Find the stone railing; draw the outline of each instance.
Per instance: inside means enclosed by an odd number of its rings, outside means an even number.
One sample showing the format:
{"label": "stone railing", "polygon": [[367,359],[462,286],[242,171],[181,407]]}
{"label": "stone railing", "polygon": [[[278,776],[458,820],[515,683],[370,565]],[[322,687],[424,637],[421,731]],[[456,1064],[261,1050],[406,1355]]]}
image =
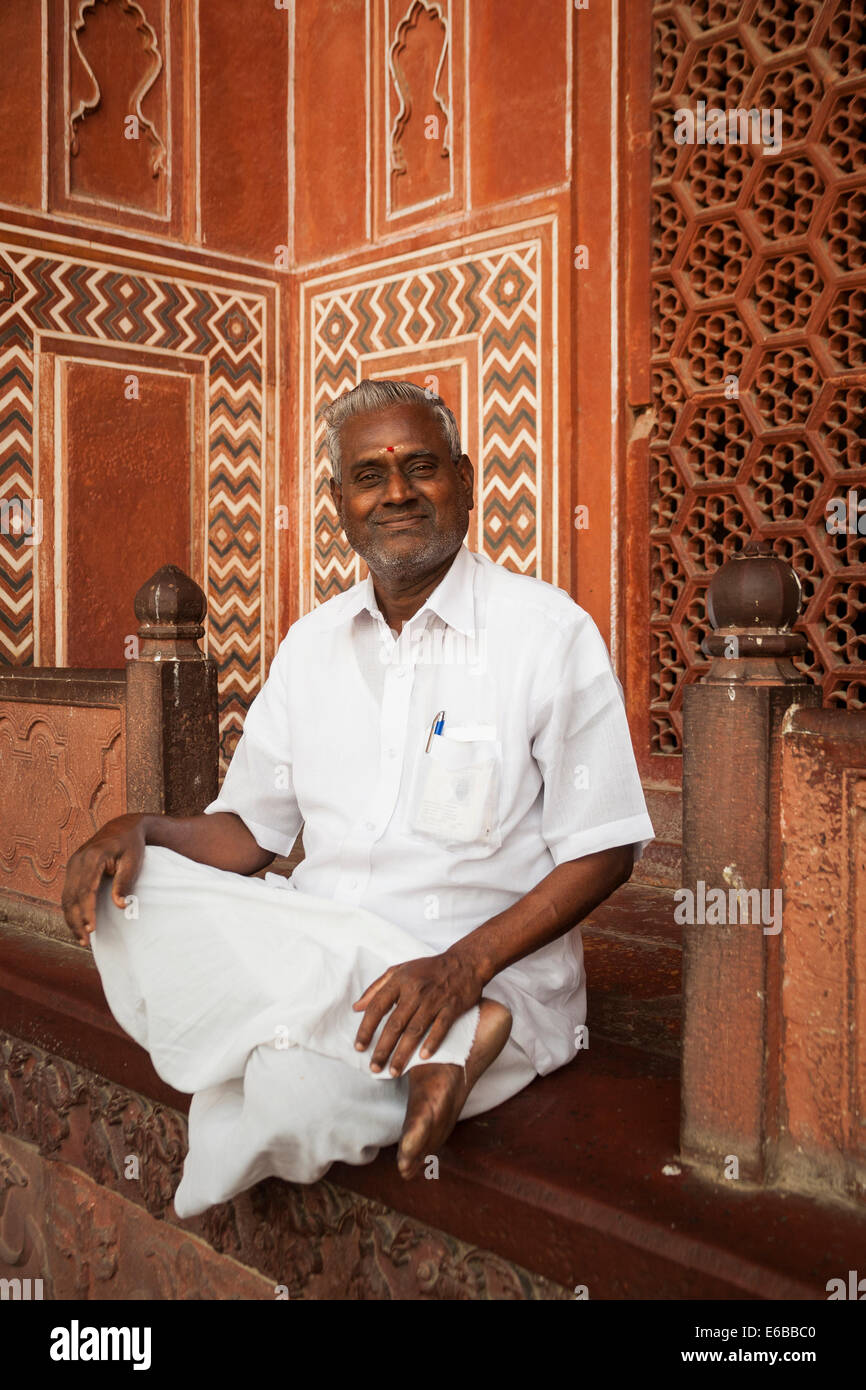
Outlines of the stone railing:
{"label": "stone railing", "polygon": [[0,918],[69,939],[59,908],[65,869],[70,854],[105,821],[126,811],[143,810],[190,815],[216,796],[218,781],[217,669],[214,662],[199,649],[207,603],[199,586],[179,568],[170,564],[158,570],[136,594],[137,653],[124,669],[11,668],[0,671]]}
{"label": "stone railing", "polygon": [[820,709],[821,691],[796,669],[791,658],[806,650],[806,638],[792,631],[800,606],[800,585],[790,566],[763,547],[751,544],[716,573],[708,591],[712,631],[704,646],[712,661],[707,675],[684,691],[683,890],[675,896],[684,934],[684,972],[681,1153],[722,1177],[766,1183],[789,1180],[804,1187],[863,1197],[863,1159],[866,1154],[866,1074],[856,1040],[866,1030],[866,947],[864,941],[866,782],[866,715]]}

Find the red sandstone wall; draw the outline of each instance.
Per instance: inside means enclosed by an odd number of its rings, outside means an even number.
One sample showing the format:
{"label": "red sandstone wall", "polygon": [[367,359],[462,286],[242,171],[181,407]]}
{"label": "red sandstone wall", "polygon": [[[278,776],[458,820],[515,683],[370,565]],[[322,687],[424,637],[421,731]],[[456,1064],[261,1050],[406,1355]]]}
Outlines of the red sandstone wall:
{"label": "red sandstone wall", "polygon": [[784,1113],[783,1169],[797,1179],[805,1176],[862,1199],[866,1193],[866,1056],[862,1041],[866,1027],[866,757],[866,715],[827,710],[801,711],[793,716],[783,744],[782,773],[783,902],[784,906],[782,1014]]}
{"label": "red sandstone wall", "polygon": [[[297,5],[294,63],[295,199],[293,227],[298,276],[297,332],[299,344],[297,523],[298,574],[287,599],[290,616],[321,601],[359,577],[361,568],[342,537],[327,491],[328,466],[317,416],[321,406],[364,376],[399,375],[438,391],[454,410],[479,477],[469,543],[514,569],[575,589],[572,430],[573,405],[572,304],[574,46],[609,42],[609,15],[581,16],[583,40],[578,39],[572,6],[551,0],[529,7],[515,0],[495,4],[450,0],[429,8],[408,0],[350,0],[328,8],[309,2]],[[595,484],[599,511],[589,545],[601,543],[597,588],[586,596],[604,630],[609,631],[609,478],[603,430],[584,482],[588,499]],[[598,229],[603,237],[609,193],[609,173],[596,185]],[[602,327],[596,364],[602,372],[610,345],[609,327]]]}
{"label": "red sandstone wall", "polygon": [[[24,134],[4,151],[5,229],[0,237],[0,368],[16,378],[16,398],[0,416],[0,482],[42,502],[51,542],[37,548],[0,536],[6,577],[0,577],[0,659],[15,664],[107,660],[128,627],[124,559],[129,575],[150,564],[150,540],[187,560],[210,603],[209,645],[219,664],[224,751],[227,755],[281,630],[301,611],[353,580],[359,571],[333,521],[316,418],[320,405],[364,374],[405,374],[450,396],[478,468],[478,506],[470,542],[508,566],[552,580],[575,592],[611,637],[611,491],[616,462],[611,296],[612,168],[616,155],[611,72],[617,65],[609,10],[550,0],[528,7],[516,0],[299,0],[286,8],[251,0],[52,3],[45,7],[10,0],[0,15],[0,39],[17,60],[0,74],[0,114]],[[68,508],[105,489],[112,470],[123,477],[123,517],[112,504],[100,512],[107,547],[85,554],[86,508],[77,528]],[[111,399],[112,383],[138,369],[161,426],[141,407],[142,439]],[[66,389],[85,357],[104,434],[101,444]],[[591,527],[576,534],[572,510],[577,502],[590,507]],[[588,247],[590,273],[574,269],[577,245]],[[141,544],[118,541],[132,517]],[[70,602],[90,608],[90,629]]]}
{"label": "red sandstone wall", "polygon": [[209,602],[208,648],[219,664],[223,750],[227,757],[275,646],[281,561],[272,520],[286,474],[285,300],[287,284],[290,15],[258,0],[137,0],[133,3],[11,0],[0,7],[0,47],[12,60],[0,70],[0,116],[4,132],[0,200],[0,493],[40,510],[41,536],[0,534],[0,661],[14,665],[124,665],[123,637],[135,628],[131,596],[159,565],[177,562],[203,586]]}

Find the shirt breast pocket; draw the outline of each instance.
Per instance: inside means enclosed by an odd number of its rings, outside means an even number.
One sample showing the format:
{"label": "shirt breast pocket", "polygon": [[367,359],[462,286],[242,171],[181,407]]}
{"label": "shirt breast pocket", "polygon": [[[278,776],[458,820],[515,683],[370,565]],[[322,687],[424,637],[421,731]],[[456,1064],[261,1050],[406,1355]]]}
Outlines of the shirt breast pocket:
{"label": "shirt breast pocket", "polygon": [[474,846],[477,853],[486,854],[499,847],[502,841],[499,811],[502,770],[502,744],[494,738],[458,739],[444,735],[433,735],[429,751],[419,755],[410,795],[408,821],[411,833],[450,848],[467,850]]}

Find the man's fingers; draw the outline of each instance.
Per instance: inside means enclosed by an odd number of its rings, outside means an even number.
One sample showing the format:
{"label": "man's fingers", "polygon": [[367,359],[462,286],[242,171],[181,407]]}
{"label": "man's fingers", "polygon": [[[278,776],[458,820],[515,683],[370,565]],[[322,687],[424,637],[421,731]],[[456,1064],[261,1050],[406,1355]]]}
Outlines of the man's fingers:
{"label": "man's fingers", "polygon": [[[434,1028],[438,1027],[443,1013],[436,1014],[435,1007],[417,1011],[409,1025],[405,1028],[391,1059],[390,1070],[393,1075],[401,1075],[406,1064],[421,1040],[430,1027],[432,1021]],[[444,1037],[450,1026],[450,1021],[446,1021],[440,1036]],[[446,1010],[450,1007],[446,1005],[442,1008]]]}
{"label": "man's fingers", "polygon": [[387,971],[371,983],[357,1001],[352,1006],[354,1010],[359,1010],[366,1007],[378,989],[385,985],[392,976],[396,967],[390,967]]}
{"label": "man's fingers", "polygon": [[436,1018],[419,1053],[422,1058],[432,1057],[446,1037],[457,1015],[456,1007],[449,1003],[445,1005]]}
{"label": "man's fingers", "polygon": [[381,1020],[387,1012],[396,1002],[400,994],[399,984],[393,981],[381,987],[368,1004],[356,1036],[356,1048],[364,1051],[369,1044]]}
{"label": "man's fingers", "polygon": [[79,889],[77,899],[80,911],[80,920],[82,928],[88,933],[93,931],[95,927],[95,908],[97,894],[104,875],[114,873],[114,857],[101,855],[88,872],[84,887]]}
{"label": "man's fingers", "polygon": [[409,1055],[413,1051],[429,1025],[430,1019],[425,1011],[419,1011],[417,1000],[411,1000],[395,1008],[393,1013],[386,1024],[373,1052],[370,1065],[372,1070],[380,1070],[385,1064],[401,1037],[406,1038],[409,1045]]}
{"label": "man's fingers", "polygon": [[80,944],[86,945],[88,940],[87,933],[81,922],[80,910],[78,902],[69,900],[63,907],[64,916],[71,933]]}
{"label": "man's fingers", "polygon": [[67,883],[64,887],[61,904],[65,919],[72,934],[81,942],[84,935],[80,920],[80,912],[74,888],[70,892],[70,887]]}
{"label": "man's fingers", "polygon": [[137,877],[137,864],[134,857],[129,852],[123,851],[116,864],[112,889],[112,897],[115,904],[118,908],[123,909],[127,906],[127,899],[130,895]]}

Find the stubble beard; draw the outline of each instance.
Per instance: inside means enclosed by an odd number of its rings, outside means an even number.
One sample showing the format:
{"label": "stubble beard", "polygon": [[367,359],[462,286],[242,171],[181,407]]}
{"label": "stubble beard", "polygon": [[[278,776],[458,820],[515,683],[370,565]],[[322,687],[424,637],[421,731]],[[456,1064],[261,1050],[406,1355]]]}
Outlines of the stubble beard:
{"label": "stubble beard", "polygon": [[445,528],[437,529],[430,538],[412,550],[401,553],[390,550],[387,544],[377,544],[375,539],[367,536],[359,537],[354,533],[354,528],[346,529],[347,538],[351,546],[365,561],[374,577],[381,576],[390,580],[410,580],[423,575],[457,552],[467,533],[469,521],[468,507],[465,511],[465,519],[460,519]]}

